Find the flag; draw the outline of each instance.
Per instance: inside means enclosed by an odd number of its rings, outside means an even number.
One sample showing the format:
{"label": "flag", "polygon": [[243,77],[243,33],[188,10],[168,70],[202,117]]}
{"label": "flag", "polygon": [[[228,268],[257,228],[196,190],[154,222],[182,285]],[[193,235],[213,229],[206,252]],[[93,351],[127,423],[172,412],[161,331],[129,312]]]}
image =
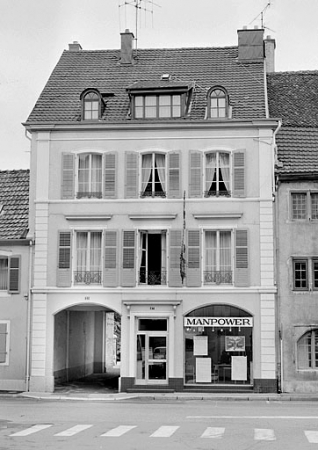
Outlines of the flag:
{"label": "flag", "polygon": [[182,240],[181,244],[180,261],[180,274],[182,281],[182,285],[184,282],[184,280],[186,276],[186,263],[185,254],[186,250],[185,243],[186,220],[185,201],[185,192],[184,190],[183,201],[183,225]]}

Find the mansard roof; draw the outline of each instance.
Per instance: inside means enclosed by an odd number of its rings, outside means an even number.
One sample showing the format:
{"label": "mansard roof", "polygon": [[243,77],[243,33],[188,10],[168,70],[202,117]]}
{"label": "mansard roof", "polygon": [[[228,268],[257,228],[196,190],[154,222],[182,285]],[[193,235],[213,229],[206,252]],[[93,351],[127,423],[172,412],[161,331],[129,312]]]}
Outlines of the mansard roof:
{"label": "mansard roof", "polygon": [[126,88],[155,85],[161,87],[164,82],[160,81],[163,74],[169,74],[171,82],[177,85],[194,86],[192,90],[192,100],[187,117],[181,120],[203,120],[206,115],[207,94],[210,88],[217,85],[225,88],[229,96],[233,119],[257,119],[266,117],[264,70],[264,60],[246,63],[238,62],[238,47],[226,47],[222,48],[184,48],[138,49],[138,53],[134,55],[133,64],[120,64],[120,50],[73,51],[65,50],[50,77],[26,123],[29,124],[77,122],[81,120],[81,110],[80,95],[87,88],[97,88],[107,104],[100,121],[108,123],[129,121],[129,96]]}
{"label": "mansard roof", "polygon": [[9,170],[7,171],[0,171],[0,240],[5,239],[23,239],[26,237],[28,230],[29,204],[29,170]]}
{"label": "mansard roof", "polygon": [[301,179],[313,176],[317,178],[318,172],[318,71],[305,71],[300,72],[285,72],[268,74],[267,78],[269,109],[270,117],[282,118],[282,126],[276,137],[278,159],[280,163],[277,172],[281,177],[289,177]]}

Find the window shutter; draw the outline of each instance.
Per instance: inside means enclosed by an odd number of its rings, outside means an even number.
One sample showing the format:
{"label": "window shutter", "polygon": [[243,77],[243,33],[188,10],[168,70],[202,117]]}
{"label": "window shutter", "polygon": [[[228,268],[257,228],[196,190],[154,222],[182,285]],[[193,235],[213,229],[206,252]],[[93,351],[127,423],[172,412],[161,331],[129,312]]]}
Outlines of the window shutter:
{"label": "window shutter", "polygon": [[105,243],[104,266],[104,272],[103,283],[105,287],[114,287],[118,286],[118,271],[117,252],[117,230],[106,230],[104,234],[105,238]]}
{"label": "window shutter", "polygon": [[116,196],[116,170],[117,154],[115,153],[106,153],[104,156],[104,197],[107,198],[115,198]]}
{"label": "window shutter", "polygon": [[9,259],[9,269],[8,276],[9,274],[8,291],[10,293],[19,293],[20,289],[20,264],[21,266],[20,256],[11,256]]}
{"label": "window shutter", "polygon": [[136,260],[135,262],[136,254],[136,234],[134,230],[123,230],[122,236],[123,238],[122,243],[123,241],[122,252],[122,270],[121,285],[124,287],[132,287],[136,285]]}
{"label": "window shutter", "polygon": [[67,199],[74,198],[74,154],[70,153],[62,153],[62,178],[61,195],[62,199]]}
{"label": "window shutter", "polygon": [[187,273],[186,282],[188,287],[196,287],[201,286],[201,230],[188,230],[187,235]]}
{"label": "window shutter", "polygon": [[202,152],[192,151],[190,153],[189,177],[189,197],[202,197]]}
{"label": "window shutter", "polygon": [[57,287],[70,287],[72,278],[71,267],[71,231],[60,231],[58,237],[58,256],[57,279]]}
{"label": "window shutter", "polygon": [[125,198],[138,198],[138,154],[135,152],[126,152],[125,157],[125,177],[126,175],[125,184]]}
{"label": "window shutter", "polygon": [[4,363],[6,362],[7,350],[7,336],[8,332],[7,327],[7,323],[0,323],[0,363]]}
{"label": "window shutter", "polygon": [[182,280],[180,272],[181,267],[181,260],[182,238],[182,229],[175,229],[169,231],[169,240],[170,244],[169,251],[169,270],[168,274],[169,278],[169,287],[182,287]]}
{"label": "window shutter", "polygon": [[180,173],[180,168],[181,156],[179,152],[169,152],[168,155],[168,198],[181,198]]}
{"label": "window shutter", "polygon": [[241,150],[233,152],[233,197],[246,197],[245,188],[245,150]]}
{"label": "window shutter", "polygon": [[249,272],[248,237],[248,230],[242,229],[236,229],[235,232],[235,279],[234,277],[235,286],[244,287],[249,285]]}

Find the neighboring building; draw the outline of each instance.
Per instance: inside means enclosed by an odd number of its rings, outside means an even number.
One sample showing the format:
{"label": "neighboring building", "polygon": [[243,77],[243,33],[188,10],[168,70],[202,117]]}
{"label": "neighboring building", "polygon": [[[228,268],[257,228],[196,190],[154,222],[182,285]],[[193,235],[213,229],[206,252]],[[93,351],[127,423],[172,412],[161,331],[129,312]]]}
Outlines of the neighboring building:
{"label": "neighboring building", "polygon": [[277,270],[278,300],[278,315],[281,344],[279,348],[281,367],[281,389],[285,392],[318,392],[318,217],[318,71],[310,72],[286,72],[271,74],[267,76],[270,116],[282,118],[282,127],[277,135],[277,164],[276,168],[277,180],[276,213]]}
{"label": "neighboring building", "polygon": [[15,390],[20,391],[27,390],[28,386],[27,374],[28,370],[28,336],[30,312],[29,291],[29,277],[30,246],[31,242],[27,237],[28,228],[29,194],[29,170],[13,170],[11,171],[0,171],[0,390]]}
{"label": "neighboring building", "polygon": [[[84,51],[78,43],[70,44],[68,51],[64,51],[25,125],[31,136],[31,234],[35,239],[33,299],[31,390],[52,392],[57,381],[74,379],[105,370],[108,356],[106,343],[113,311],[121,314],[121,389],[202,389],[220,385],[269,392],[277,390],[275,326],[274,241],[273,233],[274,135],[278,122],[268,116],[265,63],[273,70],[274,40],[263,41],[263,30],[238,30],[239,46],[216,48],[140,49],[133,51],[133,35],[128,30],[121,34],[121,50]],[[265,62],[264,49],[269,56]]]}

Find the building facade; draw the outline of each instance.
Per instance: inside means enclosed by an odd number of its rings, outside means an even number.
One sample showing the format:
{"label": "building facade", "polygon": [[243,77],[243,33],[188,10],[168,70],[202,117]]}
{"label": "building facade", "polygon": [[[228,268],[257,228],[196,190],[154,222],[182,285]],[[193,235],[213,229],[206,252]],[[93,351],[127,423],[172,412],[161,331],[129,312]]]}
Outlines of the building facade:
{"label": "building facade", "polygon": [[268,75],[268,88],[270,113],[272,117],[282,117],[282,126],[277,135],[277,161],[276,172],[277,176],[276,221],[278,305],[279,336],[280,342],[278,353],[281,369],[281,391],[286,392],[317,392],[318,388],[317,374],[318,362],[317,358],[318,342],[318,311],[317,307],[318,295],[318,243],[317,239],[318,221],[318,78],[318,71],[310,72],[282,72]]}
{"label": "building facade", "polygon": [[28,379],[27,375],[29,366],[28,351],[30,323],[29,282],[30,278],[30,249],[33,243],[27,238],[28,230],[29,186],[29,170],[13,170],[11,171],[0,171],[0,390],[21,391],[28,390]]}
{"label": "building facade", "polygon": [[222,48],[146,49],[133,50],[133,33],[121,33],[121,50],[85,51],[75,42],[62,55],[25,125],[31,136],[31,235],[35,238],[30,389],[37,391],[53,391],[56,381],[73,379],[105,370],[107,325],[114,312],[121,316],[121,363],[120,390],[170,389],[174,390],[211,388],[216,385],[241,387],[261,392],[274,392],[277,388],[276,345],[276,288],[274,274],[273,198],[275,133],[279,121],[269,118],[266,90],[266,67],[273,67],[273,40],[263,41],[263,30],[243,30],[238,31],[238,46]]}

